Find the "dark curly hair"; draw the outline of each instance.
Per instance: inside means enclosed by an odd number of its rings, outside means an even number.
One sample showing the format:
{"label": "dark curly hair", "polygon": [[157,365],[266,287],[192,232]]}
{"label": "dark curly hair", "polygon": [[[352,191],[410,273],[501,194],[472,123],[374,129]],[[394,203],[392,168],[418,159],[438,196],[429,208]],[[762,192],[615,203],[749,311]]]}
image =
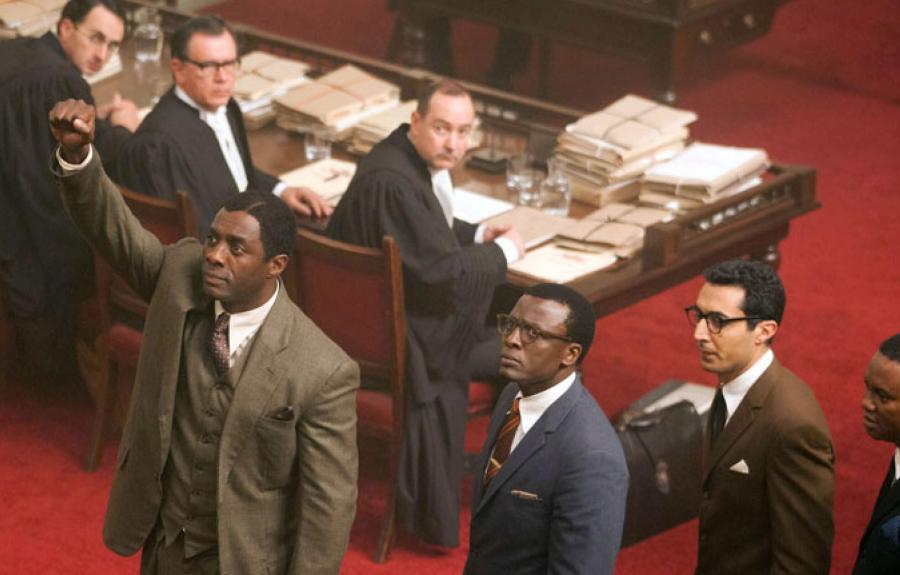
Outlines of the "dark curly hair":
{"label": "dark curly hair", "polygon": [[[781,323],[786,302],[785,290],[781,281],[771,266],[754,260],[733,259],[713,265],[703,273],[708,283],[715,285],[736,286],[743,288],[746,294],[741,309],[748,316],[756,316],[765,320],[773,320],[777,323]],[[753,329],[760,320],[749,320],[747,324],[749,329]]]}
{"label": "dark curly hair", "polygon": [[894,362],[900,363],[900,333],[898,333],[883,341],[879,347],[879,353]]}

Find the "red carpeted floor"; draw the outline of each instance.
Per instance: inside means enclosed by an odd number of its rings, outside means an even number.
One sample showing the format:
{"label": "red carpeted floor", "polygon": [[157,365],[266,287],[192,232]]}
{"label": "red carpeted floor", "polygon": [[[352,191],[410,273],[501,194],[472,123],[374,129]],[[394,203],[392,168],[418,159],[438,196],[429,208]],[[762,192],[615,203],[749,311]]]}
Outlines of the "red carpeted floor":
{"label": "red carpeted floor", "polygon": [[[818,196],[824,208],[797,221],[782,246],[782,275],[788,290],[788,309],[775,349],[781,360],[810,383],[820,400],[833,433],[837,456],[836,532],[832,573],[848,573],[892,448],[872,441],[863,432],[859,407],[864,369],[879,340],[900,330],[900,267],[895,258],[900,242],[900,166],[900,14],[893,0],[794,0],[779,11],[771,34],[747,47],[696,62],[679,91],[679,104],[700,113],[693,136],[711,142],[764,147],[778,161],[814,165],[818,170]],[[100,526],[112,469],[113,445],[109,445],[101,471],[88,476],[79,469],[90,417],[87,399],[78,392],[50,394],[30,389],[28,383],[13,379],[0,387],[0,494],[6,510],[0,517],[0,573],[81,574],[137,573],[137,561],[118,558],[101,546]],[[585,366],[586,382],[608,413],[613,413],[644,392],[670,377],[713,383],[699,368],[681,308],[693,300],[701,281],[694,280],[600,321],[599,338]],[[265,29],[375,56],[384,55],[394,19],[380,1],[269,1],[231,0],[215,7],[222,14]],[[384,488],[378,477],[378,444],[362,444],[361,502],[342,573],[424,573],[441,575],[461,572],[467,543],[457,550],[434,549],[402,535],[387,566],[371,564]],[[564,47],[553,47],[553,100],[587,109],[599,108],[628,91],[645,92],[649,86],[643,67]],[[695,560],[695,521],[622,551],[616,571],[624,575],[691,574]],[[496,34],[484,26],[464,24],[454,27],[455,54],[460,76],[482,80],[489,63],[482,50],[493,45]],[[532,72],[514,81],[516,90],[533,94],[536,75]],[[462,521],[468,521],[468,484]]]}

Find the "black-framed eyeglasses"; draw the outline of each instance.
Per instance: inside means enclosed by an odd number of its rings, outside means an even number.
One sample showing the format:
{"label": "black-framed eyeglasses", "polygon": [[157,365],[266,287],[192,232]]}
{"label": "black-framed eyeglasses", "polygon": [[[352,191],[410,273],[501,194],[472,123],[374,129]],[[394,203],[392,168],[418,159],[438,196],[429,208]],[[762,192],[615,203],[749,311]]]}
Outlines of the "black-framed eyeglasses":
{"label": "black-framed eyeglasses", "polygon": [[240,67],[240,58],[222,62],[206,61],[201,62],[186,58],[181,60],[197,67],[202,76],[212,76],[215,71],[221,71],[230,74],[235,73]]}
{"label": "black-framed eyeglasses", "polygon": [[714,312],[704,313],[695,305],[685,308],[685,314],[690,324],[694,329],[701,320],[705,320],[709,332],[713,334],[719,334],[725,326],[733,322],[742,321],[761,320],[766,318],[759,316],[728,317],[718,312]]}
{"label": "black-framed eyeglasses", "polygon": [[573,342],[573,339],[567,336],[553,333],[547,331],[507,314],[498,314],[497,319],[497,326],[499,333],[505,337],[509,336],[514,330],[519,329],[519,337],[523,345],[531,344],[539,338],[550,339],[555,339],[567,342]]}
{"label": "black-framed eyeglasses", "polygon": [[119,51],[121,44],[119,41],[111,41],[101,31],[83,31],[78,27],[80,26],[72,24],[75,30],[92,44],[99,48],[106,47],[111,56],[115,54]]}

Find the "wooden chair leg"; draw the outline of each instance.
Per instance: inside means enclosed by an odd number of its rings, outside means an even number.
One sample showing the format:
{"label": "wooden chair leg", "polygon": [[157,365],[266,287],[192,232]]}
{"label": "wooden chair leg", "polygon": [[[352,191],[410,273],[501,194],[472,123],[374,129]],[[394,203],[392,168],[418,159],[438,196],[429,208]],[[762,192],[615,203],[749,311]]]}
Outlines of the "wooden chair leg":
{"label": "wooden chair leg", "polygon": [[95,414],[84,465],[84,471],[89,472],[95,471],[99,465],[108,431],[110,421],[115,403],[117,371],[113,362],[108,362],[104,373],[99,379],[97,388]]}
{"label": "wooden chair leg", "polygon": [[397,490],[396,480],[394,481],[387,501],[387,508],[382,520],[382,526],[378,542],[374,556],[374,562],[380,564],[386,562],[389,557],[396,535],[396,512]]}

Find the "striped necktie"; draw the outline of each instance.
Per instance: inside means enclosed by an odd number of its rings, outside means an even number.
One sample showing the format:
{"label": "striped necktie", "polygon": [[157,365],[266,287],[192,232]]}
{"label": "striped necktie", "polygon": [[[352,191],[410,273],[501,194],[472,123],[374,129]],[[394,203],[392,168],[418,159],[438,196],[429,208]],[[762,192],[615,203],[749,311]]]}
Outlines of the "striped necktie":
{"label": "striped necktie", "polygon": [[228,371],[230,364],[229,333],[229,321],[230,317],[228,313],[222,312],[216,320],[208,342],[208,348],[214,363],[217,375],[221,376]]}
{"label": "striped necktie", "polygon": [[511,450],[512,443],[520,423],[520,417],[519,406],[520,398],[516,398],[506,416],[494,446],[484,477],[485,488],[501,468]]}

